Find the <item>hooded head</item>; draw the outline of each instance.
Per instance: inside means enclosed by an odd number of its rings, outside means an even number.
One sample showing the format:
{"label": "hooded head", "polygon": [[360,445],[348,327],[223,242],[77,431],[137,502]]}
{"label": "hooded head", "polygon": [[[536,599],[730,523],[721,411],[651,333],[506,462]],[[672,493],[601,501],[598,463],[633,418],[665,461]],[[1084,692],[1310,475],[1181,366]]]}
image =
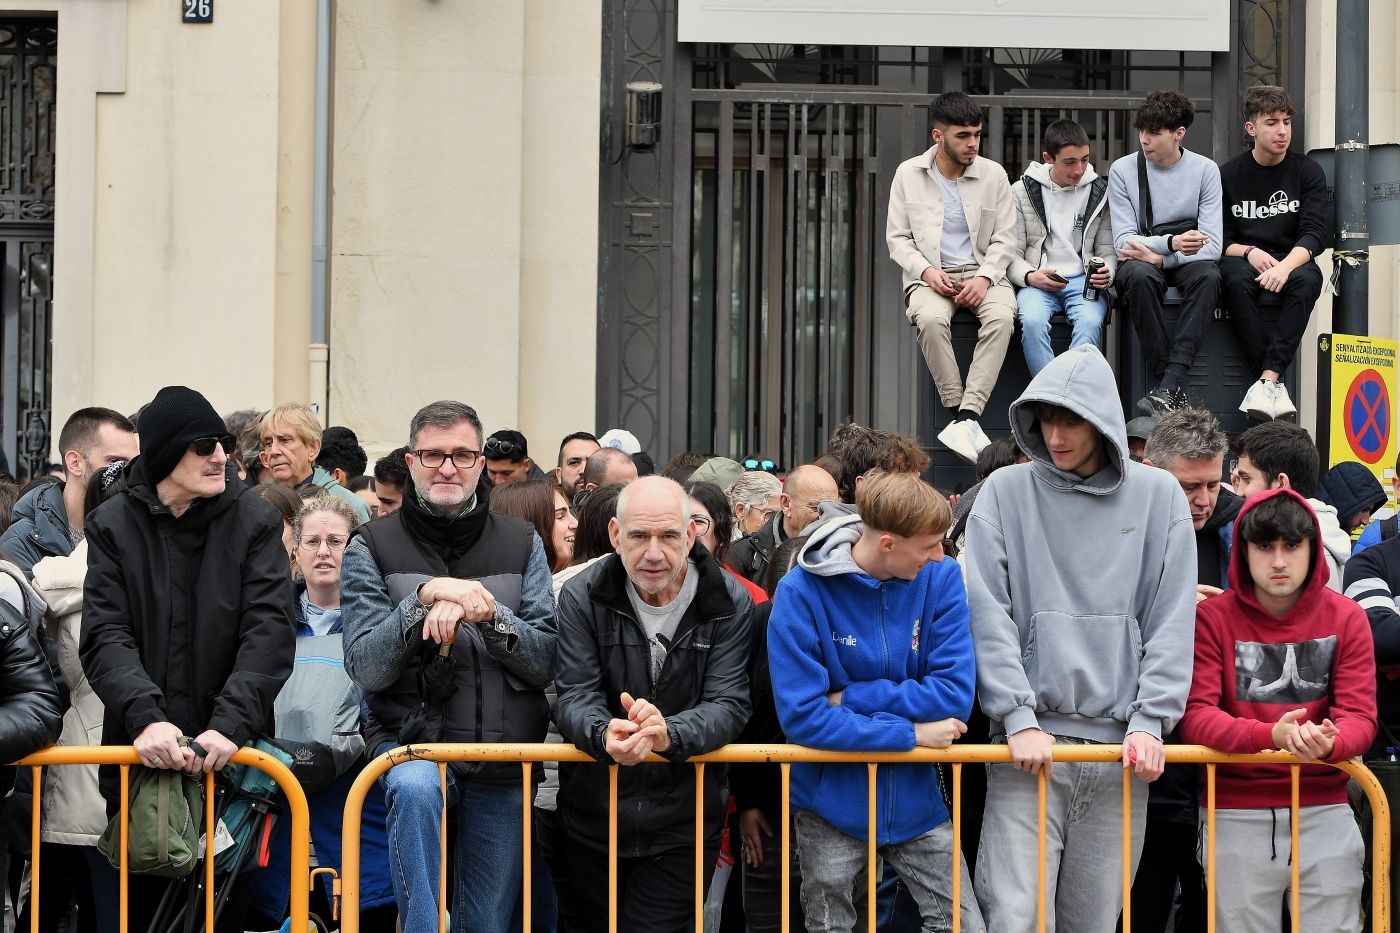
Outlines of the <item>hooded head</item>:
{"label": "hooded head", "polygon": [[[1058,356],[1034,377],[1027,388],[1010,408],[1010,419],[1013,435],[1018,445],[1030,459],[1038,474],[1057,487],[1104,495],[1115,492],[1123,482],[1126,463],[1129,459],[1124,419],[1118,404],[1118,390],[1111,368],[1096,347],[1084,344]],[[1042,430],[1040,416],[1043,404],[1059,407],[1082,419],[1097,433],[1103,454],[1103,467],[1088,477],[1073,472],[1083,461],[1077,452],[1066,449],[1056,450],[1062,455],[1058,466]]]}
{"label": "hooded head", "polygon": [[1317,516],[1305,498],[1290,489],[1278,488],[1249,497],[1240,510],[1234,524],[1234,538],[1228,574],[1231,589],[1246,605],[1268,614],[1285,618],[1308,612],[1326,586],[1330,574],[1326,561],[1321,559],[1323,544]]}
{"label": "hooded head", "polygon": [[1370,519],[1370,515],[1386,503],[1386,493],[1372,472],[1360,463],[1347,461],[1338,464],[1323,474],[1317,488],[1317,498],[1336,508],[1342,528],[1349,530],[1360,524],[1364,524]]}

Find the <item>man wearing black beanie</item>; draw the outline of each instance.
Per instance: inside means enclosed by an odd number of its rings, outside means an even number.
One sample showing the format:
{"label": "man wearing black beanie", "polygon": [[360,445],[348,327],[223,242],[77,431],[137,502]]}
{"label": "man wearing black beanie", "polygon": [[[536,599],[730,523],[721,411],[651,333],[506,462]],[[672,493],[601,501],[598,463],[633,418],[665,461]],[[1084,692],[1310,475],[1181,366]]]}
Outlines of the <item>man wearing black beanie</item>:
{"label": "man wearing black beanie", "polygon": [[[103,744],[134,744],[145,766],[194,773],[220,769],[238,748],[256,738],[269,721],[277,692],[291,672],[295,649],[292,594],[280,514],[240,483],[228,455],[235,445],[219,415],[201,394],[185,386],[167,386],[139,414],[141,453],[124,470],[122,491],[88,516],[89,567],[84,596],[81,659],[91,685],[105,706]],[[117,807],[117,769],[107,768],[100,781],[111,812]],[[177,742],[181,735],[196,737],[187,748]]]}

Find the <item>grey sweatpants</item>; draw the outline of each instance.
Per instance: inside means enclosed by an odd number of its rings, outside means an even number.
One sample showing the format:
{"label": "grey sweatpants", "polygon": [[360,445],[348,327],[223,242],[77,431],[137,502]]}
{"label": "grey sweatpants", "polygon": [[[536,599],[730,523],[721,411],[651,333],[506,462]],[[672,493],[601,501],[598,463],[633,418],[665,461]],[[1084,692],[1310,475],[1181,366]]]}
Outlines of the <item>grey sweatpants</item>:
{"label": "grey sweatpants", "polygon": [[[1233,933],[1278,933],[1281,906],[1291,895],[1291,832],[1289,807],[1266,809],[1217,809],[1216,814],[1215,879],[1217,928]],[[1300,929],[1344,933],[1359,931],[1364,853],[1363,842],[1350,806],[1342,804],[1299,808]],[[1206,811],[1201,808],[1201,840],[1198,855],[1203,868],[1207,864]]]}
{"label": "grey sweatpants", "polygon": [[[843,833],[812,811],[802,809],[795,817],[802,869],[802,904],[808,933],[846,933],[858,927],[852,893],[858,876],[867,870],[868,842]],[[953,858],[951,822],[945,822],[924,834],[902,843],[877,846],[877,853],[897,871],[919,908],[924,933],[952,931],[951,903]],[[985,929],[962,852],[957,854],[960,876],[960,933],[984,933]]]}

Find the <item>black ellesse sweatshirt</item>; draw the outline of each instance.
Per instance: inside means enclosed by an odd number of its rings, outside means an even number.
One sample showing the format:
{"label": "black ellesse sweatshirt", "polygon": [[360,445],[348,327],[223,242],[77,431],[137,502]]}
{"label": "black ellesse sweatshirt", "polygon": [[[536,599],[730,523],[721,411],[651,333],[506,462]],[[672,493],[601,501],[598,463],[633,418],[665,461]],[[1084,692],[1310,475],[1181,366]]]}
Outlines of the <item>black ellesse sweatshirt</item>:
{"label": "black ellesse sweatshirt", "polygon": [[1331,209],[1322,168],[1305,156],[1289,151],[1277,166],[1262,166],[1255,160],[1251,151],[1247,151],[1225,163],[1220,170],[1223,198],[1225,246],[1237,243],[1257,246],[1281,260],[1294,246],[1304,246],[1315,257],[1328,246]]}

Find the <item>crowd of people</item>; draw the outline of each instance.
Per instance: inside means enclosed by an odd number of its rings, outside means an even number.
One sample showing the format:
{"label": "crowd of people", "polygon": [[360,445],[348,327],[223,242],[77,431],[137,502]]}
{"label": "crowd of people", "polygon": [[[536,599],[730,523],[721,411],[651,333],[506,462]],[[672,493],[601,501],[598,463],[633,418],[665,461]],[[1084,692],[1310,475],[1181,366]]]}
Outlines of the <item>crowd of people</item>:
{"label": "crowd of people", "polygon": [[[1150,92],[1132,118],[1141,149],[1114,161],[1105,177],[1094,170],[1088,133],[1072,119],[1053,122],[1043,131],[1041,161],[1032,161],[1013,185],[1001,165],[979,155],[983,118],[981,109],[961,91],[942,94],[932,104],[931,148],[899,165],[891,188],[886,233],[890,257],[902,270],[906,311],[949,420],[937,440],[971,463],[989,442],[979,419],[995,386],[1018,322],[1027,367],[1034,376],[1052,359],[1051,316],[1063,314],[1071,324],[1070,346],[1101,345],[1113,291],[1133,322],[1150,388],[1135,405],[1149,417],[1189,406],[1187,376],[1218,305],[1227,309],[1253,380],[1238,408],[1254,420],[1273,420],[1297,413],[1283,382],[1323,287],[1323,276],[1315,260],[1329,245],[1330,202],[1323,170],[1309,158],[1290,150],[1295,103],[1280,86],[1255,86],[1245,95],[1243,111],[1251,148],[1220,165],[1181,146],[1195,115],[1190,98],[1173,90]],[[950,324],[959,308],[977,316],[977,343],[966,375],[961,373],[953,351]],[[1179,307],[1166,311],[1167,288],[1179,292]]]}
{"label": "crowd of people", "polygon": [[[1124,817],[1117,768],[1052,760],[1056,744],[1118,744],[1138,784],[1129,816],[1135,929],[1204,928],[1197,767],[1165,764],[1164,743],[1179,740],[1236,752],[1279,748],[1307,761],[1339,761],[1378,750],[1378,713],[1400,708],[1387,668],[1400,586],[1400,535],[1352,545],[1348,531],[1390,522],[1380,487],[1340,467],[1323,474],[1312,437],[1286,420],[1259,423],[1229,444],[1212,414],[1186,407],[1129,427],[1117,405],[1113,371],[1092,345],[1052,358],[1011,408],[1012,434],[981,451],[977,484],[949,499],[921,478],[931,462],[916,437],[843,424],[823,457],[783,472],[771,461],[680,453],[659,470],[628,431],[567,435],[548,474],[534,463],[520,431],[486,432],[471,406],[446,400],[423,406],[407,426],[407,445],[372,465],[349,428],[324,428],[299,404],[221,418],[196,390],[168,386],[131,418],[101,407],[72,414],[60,435],[65,479],[36,478],[4,519],[0,634],[17,653],[0,712],[0,739],[10,760],[49,743],[133,745],[147,768],[221,771],[237,748],[264,737],[286,750],[308,797],[318,863],[339,866],[341,815],[350,786],[370,756],[416,742],[570,742],[595,761],[539,767],[532,812],[532,913],[538,930],[596,930],[607,915],[609,764],[621,765],[616,784],[620,928],[688,929],[694,907],[696,793],[706,801],[703,835],[708,930],[779,928],[781,783],[778,765],[708,766],[700,788],[689,758],[734,742],[783,743],[862,753],[1004,741],[1012,760],[964,783],[962,848],[954,853],[947,777],[934,765],[881,766],[877,791],[878,889],[866,887],[867,775],[863,765],[792,765],[790,917],[813,930],[861,929],[872,897],[883,929],[949,929],[954,866],[962,876],[961,930],[1029,930],[1035,925],[1037,781],[1046,776],[1049,908],[1061,929],[1114,930]],[[436,929],[444,807],[452,829],[448,905],[454,929],[505,929],[520,924],[523,830],[520,770],[512,764],[453,764],[444,800],[436,764],[414,760],[389,770],[366,803],[361,825],[363,928]],[[1218,923],[1230,930],[1276,930],[1291,876],[1286,767],[1220,768],[1216,833]],[[115,929],[116,872],[96,846],[119,801],[114,771],[55,768],[46,781],[40,839],[8,841],[11,851],[43,850],[43,928]],[[1311,765],[1302,771],[1299,860],[1307,928],[1357,929],[1363,847],[1340,771]],[[246,872],[222,929],[270,928],[285,917],[290,836],[279,823],[261,869]],[[132,877],[133,923],[141,929],[164,881]]]}
{"label": "crowd of people", "polygon": [[[931,150],[899,167],[890,203],[890,251],[905,272],[908,311],[952,422],[939,439],[977,464],[977,483],[949,498],[924,479],[931,462],[920,438],[843,423],[822,456],[802,465],[683,451],[660,466],[628,430],[568,433],[546,471],[519,430],[487,431],[472,406],[447,399],[422,406],[405,425],[406,444],[372,463],[350,427],[325,427],[300,403],[221,416],[197,390],[169,385],[132,416],[96,406],[71,414],[57,439],[61,462],[22,489],[0,482],[0,755],[9,762],[50,743],[129,745],[152,771],[223,772],[238,749],[261,739],[284,752],[308,797],[317,863],[339,868],[346,795],[369,758],[414,743],[571,743],[592,760],[539,766],[527,801],[517,763],[455,762],[406,761],[378,780],[361,817],[361,929],[435,931],[444,906],[456,931],[520,927],[526,845],[534,928],[585,932],[606,927],[612,840],[620,930],[690,930],[700,878],[707,931],[780,929],[782,777],[778,764],[693,767],[690,758],[738,741],[874,754],[979,741],[1006,744],[1010,762],[963,772],[961,845],[955,847],[947,773],[931,763],[880,766],[876,779],[877,888],[867,886],[868,769],[857,763],[791,765],[790,918],[813,932],[862,930],[873,900],[882,930],[952,929],[952,879],[961,879],[960,931],[1031,931],[1037,924],[1037,798],[1044,780],[1048,929],[1109,933],[1120,921],[1122,846],[1129,845],[1135,930],[1206,928],[1199,768],[1165,763],[1174,740],[1240,753],[1279,749],[1301,760],[1298,852],[1292,850],[1287,766],[1220,767],[1215,828],[1217,926],[1233,931],[1277,931],[1296,864],[1305,929],[1359,930],[1364,851],[1342,773],[1323,765],[1379,752],[1400,717],[1393,667],[1400,663],[1400,534],[1379,482],[1356,463],[1322,472],[1315,441],[1293,422],[1281,381],[1321,285],[1312,257],[1323,247],[1315,170],[1287,151],[1292,104],[1278,88],[1256,88],[1245,101],[1255,148],[1221,168],[1180,148],[1192,109],[1175,91],[1150,94],[1137,116],[1143,151],[1095,177],[1083,128],[1062,120],[1046,129],[1044,158],[1015,185],[977,153],[981,113],[960,93],[935,101]],[[51,768],[41,789],[16,784],[7,806],[43,792],[39,838],[9,829],[9,902],[48,930],[117,930],[117,873],[98,845],[122,794],[115,768]],[[1222,283],[1259,377],[1241,406],[1261,422],[1229,441],[1211,413],[1187,405],[1182,382]],[[278,822],[219,917],[220,930],[272,928],[286,918],[290,835]],[[1098,349],[1108,288],[1125,295],[1156,384],[1126,422],[1113,370]],[[1011,436],[990,442],[978,426],[1018,315],[1032,380],[1009,410]],[[979,315],[979,345],[965,384],[953,362],[947,324],[957,306]],[[165,881],[132,876],[131,929],[150,927]],[[1054,760],[1063,745],[1121,746],[1121,766]],[[1044,328],[1058,311],[1072,320],[1075,346],[1055,357]],[[1280,324],[1250,333],[1261,292],[1281,293]],[[1161,324],[1166,284],[1185,295],[1174,333]],[[36,851],[45,867],[37,899],[22,882]],[[1122,769],[1133,776],[1132,812],[1123,814]]]}

